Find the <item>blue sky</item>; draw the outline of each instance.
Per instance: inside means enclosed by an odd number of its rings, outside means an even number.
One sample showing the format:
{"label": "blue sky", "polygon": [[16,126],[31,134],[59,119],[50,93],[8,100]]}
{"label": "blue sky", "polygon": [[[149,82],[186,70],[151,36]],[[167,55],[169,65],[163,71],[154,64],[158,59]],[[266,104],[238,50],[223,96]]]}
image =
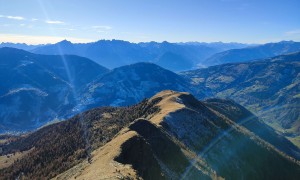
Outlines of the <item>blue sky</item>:
{"label": "blue sky", "polygon": [[24,42],[33,44],[44,43],[53,43],[65,39],[71,40],[73,42],[86,42],[95,41],[101,39],[120,39],[134,42],[157,41],[184,42],[190,41],[213,42],[219,41],[228,42],[259,43],[274,42],[284,40],[289,40],[300,41],[300,0],[180,0],[69,0],[0,0],[0,42]]}

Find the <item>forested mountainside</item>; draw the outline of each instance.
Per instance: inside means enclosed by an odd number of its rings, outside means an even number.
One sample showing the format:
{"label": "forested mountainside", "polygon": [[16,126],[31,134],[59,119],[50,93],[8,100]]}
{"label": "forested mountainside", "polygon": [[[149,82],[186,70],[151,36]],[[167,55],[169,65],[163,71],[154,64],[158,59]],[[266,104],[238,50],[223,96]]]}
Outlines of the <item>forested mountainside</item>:
{"label": "forested mountainside", "polygon": [[31,130],[37,128],[54,119],[63,117],[68,114],[72,114],[79,111],[72,109],[77,105],[76,101],[78,90],[82,88],[91,81],[102,74],[109,71],[105,68],[86,58],[70,55],[63,56],[51,55],[37,55],[21,50],[10,48],[0,48],[0,77],[1,81],[0,86],[0,132],[10,131],[16,131]]}
{"label": "forested mountainside", "polygon": [[241,104],[259,116],[265,122],[288,137],[293,142],[299,147],[299,139],[300,132],[299,125],[300,119],[299,108],[300,100],[299,96],[300,88],[300,52],[246,63],[232,63],[210,67],[193,71],[182,72],[181,75],[189,79],[192,84],[200,89],[206,88],[206,92],[212,96],[223,98],[230,98]]}
{"label": "forested mountainside", "polygon": [[[231,101],[213,99],[201,102],[196,99],[190,94],[171,91],[162,91],[151,98],[147,99],[136,105],[124,108],[118,108],[106,107],[93,109],[78,115],[68,120],[44,127],[30,134],[19,137],[2,137],[1,152],[1,159],[6,158],[6,163],[3,163],[0,173],[2,178],[48,178],[63,179],[67,178],[86,179],[93,179],[100,176],[106,178],[138,178],[149,179],[154,177],[158,179],[198,178],[207,179],[227,178],[234,179],[273,179],[279,178],[296,179],[300,175],[299,154],[292,154],[300,150],[293,146],[284,146],[282,139],[273,134],[260,134],[259,129],[268,132],[252,114],[241,106]],[[249,120],[244,123],[240,123],[245,119]]]}

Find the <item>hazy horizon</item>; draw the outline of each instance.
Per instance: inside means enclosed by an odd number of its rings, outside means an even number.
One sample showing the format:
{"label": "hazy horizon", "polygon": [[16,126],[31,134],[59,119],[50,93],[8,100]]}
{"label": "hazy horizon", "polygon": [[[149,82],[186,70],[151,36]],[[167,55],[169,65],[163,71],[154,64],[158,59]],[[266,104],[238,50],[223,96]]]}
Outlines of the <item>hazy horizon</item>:
{"label": "hazy horizon", "polygon": [[202,42],[235,42],[251,44],[260,44],[270,42],[276,42],[284,40],[300,41],[300,16],[297,8],[300,7],[300,1],[294,0],[281,1],[237,0],[205,0],[197,1],[191,0],[182,2],[177,0],[173,1],[167,0],[162,2],[157,0],[151,2],[134,0],[124,1],[118,1],[114,0],[108,1],[102,0],[98,1],[92,0],[87,3],[78,1],[75,2],[54,0],[50,1],[38,0],[29,0],[25,1],[15,0],[9,1],[0,1],[0,42],[11,42],[16,43],[39,44],[55,43],[65,39],[75,43],[79,43],[92,42],[98,39],[120,39],[131,42],[144,42],[155,41],[160,42],[164,41],[173,42],[189,42],[193,41]]}
{"label": "hazy horizon", "polygon": [[232,42],[216,41],[211,42],[199,41],[189,41],[175,42],[171,42],[166,40],[160,41],[146,41],[134,42],[122,39],[97,39],[86,42],[80,42],[74,41],[67,39],[62,39],[57,41],[46,43],[30,43],[22,42],[4,41],[0,42],[0,44],[4,44],[8,43],[17,44],[36,45],[48,45],[59,43],[63,41],[68,41],[74,44],[80,44],[93,43],[101,41],[123,41],[137,44],[142,43],[149,43],[153,42],[158,43],[163,43],[163,42],[179,44],[181,43],[185,44],[186,43],[200,43],[198,44],[205,43],[210,44],[217,43],[221,43],[228,44],[232,43],[233,44],[237,44],[254,45],[261,45],[269,43],[274,43],[287,42],[291,41],[292,42],[300,42],[300,41],[288,40],[273,41],[262,43],[246,43],[231,41]]}

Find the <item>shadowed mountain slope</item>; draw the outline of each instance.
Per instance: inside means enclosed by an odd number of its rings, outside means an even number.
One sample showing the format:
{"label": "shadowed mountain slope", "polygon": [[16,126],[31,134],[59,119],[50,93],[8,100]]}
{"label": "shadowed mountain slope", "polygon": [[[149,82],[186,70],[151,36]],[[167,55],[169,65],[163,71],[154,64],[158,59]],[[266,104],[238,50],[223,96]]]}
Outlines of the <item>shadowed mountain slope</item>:
{"label": "shadowed mountain slope", "polygon": [[19,131],[28,130],[40,127],[49,121],[55,118],[60,118],[67,114],[72,114],[72,108],[76,106],[75,98],[77,91],[88,83],[93,79],[107,72],[107,69],[86,58],[75,56],[69,56],[37,55],[21,50],[10,48],[0,48],[0,77],[1,81],[0,86],[0,132],[7,131]]}

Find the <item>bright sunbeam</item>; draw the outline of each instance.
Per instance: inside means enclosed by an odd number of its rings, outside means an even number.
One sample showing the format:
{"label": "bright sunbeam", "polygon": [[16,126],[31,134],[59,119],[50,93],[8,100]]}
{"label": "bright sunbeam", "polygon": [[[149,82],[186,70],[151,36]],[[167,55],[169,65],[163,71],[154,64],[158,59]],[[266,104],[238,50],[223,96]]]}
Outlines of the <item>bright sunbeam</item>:
{"label": "bright sunbeam", "polygon": [[[88,160],[90,160],[90,155],[91,147],[90,147],[88,131],[87,126],[84,121],[83,116],[76,107],[80,107],[80,103],[79,98],[77,94],[77,90],[75,89],[76,87],[74,83],[74,77],[72,77],[69,66],[64,54],[61,46],[59,45],[61,44],[57,44],[59,55],[63,63],[66,74],[69,82],[71,86],[70,87],[73,98],[75,102],[75,108],[73,108],[74,113],[79,113],[79,121],[84,132],[83,137],[85,141],[86,145],[87,155]],[[38,0],[38,2],[47,20],[49,20],[49,17],[47,12],[43,4],[42,0]],[[56,35],[54,28],[53,28],[51,23],[49,24],[48,25],[50,30],[53,36],[57,36]]]}

